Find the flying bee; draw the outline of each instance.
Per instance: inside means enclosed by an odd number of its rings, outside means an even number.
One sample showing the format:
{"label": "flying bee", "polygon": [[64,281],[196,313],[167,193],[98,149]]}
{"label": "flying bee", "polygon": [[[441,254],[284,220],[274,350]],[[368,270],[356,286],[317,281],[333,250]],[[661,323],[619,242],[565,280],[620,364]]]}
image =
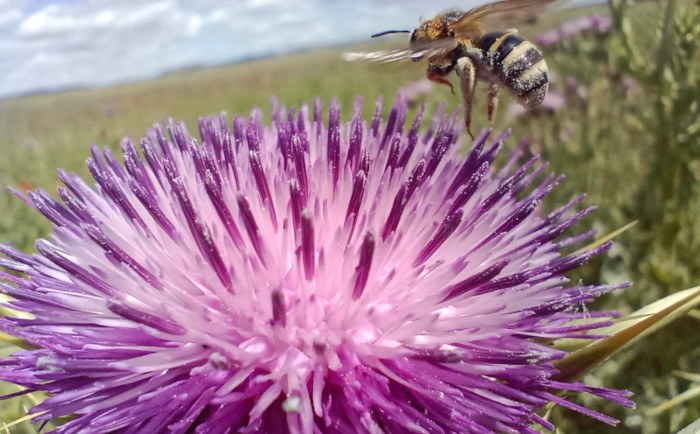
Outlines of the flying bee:
{"label": "flying bee", "polygon": [[549,85],[547,64],[536,46],[518,35],[513,25],[531,20],[544,11],[553,0],[502,0],[472,9],[467,12],[456,9],[449,9],[428,20],[423,20],[415,30],[391,30],[371,35],[377,37],[392,33],[411,33],[409,47],[405,50],[382,51],[365,53],[344,53],[346,60],[363,59],[386,62],[410,59],[417,61],[426,58],[428,62],[427,77],[434,82],[449,86],[454,94],[453,86],[446,77],[454,70],[459,78],[465,113],[465,123],[467,131],[471,137],[471,108],[476,82],[482,81],[488,84],[488,119],[492,123],[497,105],[500,86],[507,88],[517,97],[519,102],[526,106],[537,106],[543,101]]}

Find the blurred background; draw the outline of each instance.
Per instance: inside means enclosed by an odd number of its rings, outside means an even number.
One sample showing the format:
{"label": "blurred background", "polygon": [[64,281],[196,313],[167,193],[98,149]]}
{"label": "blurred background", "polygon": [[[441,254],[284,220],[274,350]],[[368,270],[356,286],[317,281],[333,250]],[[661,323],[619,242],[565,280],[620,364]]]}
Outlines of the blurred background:
{"label": "blurred background", "polygon": [[[369,35],[386,29],[415,29],[420,17],[429,18],[449,7],[470,8],[483,2],[468,0],[341,1],[337,0],[156,1],[116,0],[0,0],[0,188],[0,242],[12,242],[25,251],[32,251],[35,238],[49,235],[50,225],[4,187],[54,191],[59,182],[55,169],[59,166],[89,179],[85,164],[91,142],[117,150],[122,136],[141,137],[147,128],[170,117],[185,121],[194,130],[198,116],[222,112],[247,115],[253,107],[268,108],[273,94],[283,104],[294,108],[319,96],[326,107],[333,96],[344,106],[347,120],[356,95],[364,96],[366,117],[381,94],[389,106],[399,91],[408,97],[414,114],[423,103],[430,114],[445,100],[447,110],[454,110],[462,99],[425,80],[425,65],[410,62],[385,65],[343,61],[342,52],[405,48],[407,35],[393,35],[371,41]],[[573,281],[616,283],[633,280],[633,286],[585,308],[629,312],[673,292],[699,285],[700,257],[700,8],[695,0],[645,1],[611,0],[607,3],[573,2],[518,30],[541,48],[550,70],[551,88],[543,106],[526,111],[503,92],[494,128],[498,131],[513,128],[510,148],[543,155],[553,172],[568,176],[549,198],[550,209],[585,192],[589,195],[581,206],[598,205],[600,209],[577,226],[579,232],[594,228],[604,235],[634,221],[639,223],[618,237],[614,249],[571,276]],[[616,355],[587,377],[588,384],[632,390],[638,409],[630,410],[585,396],[577,397],[578,402],[622,420],[615,429],[558,407],[551,416],[563,432],[674,432],[700,417],[700,318],[697,311]],[[0,406],[2,422],[8,423],[25,415],[38,395],[5,400]],[[486,88],[479,85],[473,109],[473,131],[486,125]],[[37,427],[25,422],[9,428],[7,432],[36,432]],[[17,387],[0,382],[0,395],[17,392]],[[0,345],[2,357],[18,349],[8,343]]]}

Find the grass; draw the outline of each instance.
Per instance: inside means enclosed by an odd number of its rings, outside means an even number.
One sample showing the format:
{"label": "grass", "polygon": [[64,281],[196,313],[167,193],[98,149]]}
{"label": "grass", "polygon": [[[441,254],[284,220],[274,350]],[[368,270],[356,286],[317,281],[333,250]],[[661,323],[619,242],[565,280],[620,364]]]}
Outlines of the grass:
{"label": "grass", "polygon": [[[515,137],[531,139],[532,150],[542,153],[554,172],[566,174],[568,179],[549,197],[550,204],[559,204],[584,191],[589,194],[586,204],[599,204],[600,210],[577,228],[581,231],[593,227],[607,233],[636,219],[642,223],[618,238],[616,248],[571,277],[589,282],[634,280],[634,287],[604,299],[599,307],[629,311],[671,292],[697,284],[700,267],[700,222],[693,218],[700,210],[700,154],[694,120],[672,115],[698,107],[683,106],[683,92],[698,92],[697,52],[688,54],[683,31],[681,17],[696,11],[688,1],[678,4],[677,45],[671,45],[669,67],[655,75],[654,50],[664,42],[663,4],[652,2],[625,10],[614,32],[604,35],[584,35],[543,51],[556,78],[551,89],[566,94],[567,108],[553,112],[535,111],[515,119],[506,115],[511,98],[503,95],[494,129],[513,128]],[[390,103],[400,87],[425,75],[418,65],[370,65],[342,61],[340,52],[384,48],[394,42],[379,42],[358,47],[340,47],[210,69],[179,72],[151,81],[127,84],[110,88],[78,90],[0,100],[0,185],[24,189],[31,186],[54,191],[59,182],[54,168],[61,167],[89,178],[85,163],[91,142],[117,150],[122,136],[140,137],[154,123],[172,117],[194,127],[199,116],[220,111],[247,116],[253,107],[268,108],[272,94],[289,107],[298,107],[318,95],[327,107],[331,96],[339,99],[347,119],[356,94],[365,97],[365,115],[372,111],[375,99],[382,94]],[[685,391],[689,382],[671,375],[673,369],[698,373],[700,364],[700,334],[696,333],[699,321],[688,316],[603,364],[587,381],[591,384],[633,390],[639,409],[631,410],[581,397],[584,404],[623,420],[615,432],[666,432],[675,430],[700,417],[699,399],[654,416],[645,416],[645,411]],[[39,215],[4,189],[0,194],[0,242],[15,243],[21,250],[30,251],[36,238],[48,235],[50,227]],[[612,428],[560,408],[553,415],[564,432],[613,432]],[[450,111],[461,101],[442,85],[421,99],[431,112],[444,100]],[[606,8],[568,11],[521,31],[531,38],[540,29],[554,28],[561,20]],[[25,414],[27,401],[17,398],[3,403],[1,416],[5,422]],[[654,196],[654,181],[673,183],[679,172],[696,174],[662,196]],[[485,88],[478,89],[473,126],[485,125]],[[635,53],[625,49],[625,43],[643,49],[635,54],[649,64],[630,68]],[[587,93],[583,99],[565,84],[572,76]],[[678,155],[679,166],[657,165],[666,154]],[[11,432],[35,432],[29,423],[12,428]],[[637,92],[628,91],[624,84],[630,78],[639,86]],[[643,206],[652,196],[658,205],[654,210]],[[655,123],[666,111],[671,114],[664,123]],[[6,346],[1,352],[3,357],[16,348]],[[2,386],[2,393],[15,392],[16,388]],[[691,64],[683,76],[683,58]]]}

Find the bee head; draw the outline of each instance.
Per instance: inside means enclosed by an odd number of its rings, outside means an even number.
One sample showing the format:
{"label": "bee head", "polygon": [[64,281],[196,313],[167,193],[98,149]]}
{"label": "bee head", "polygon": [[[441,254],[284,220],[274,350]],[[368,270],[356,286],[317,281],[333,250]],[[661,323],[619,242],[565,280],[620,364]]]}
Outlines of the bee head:
{"label": "bee head", "polygon": [[430,23],[429,21],[422,21],[420,25],[415,29],[411,33],[409,44],[412,49],[417,49],[418,47],[431,39],[428,31]]}

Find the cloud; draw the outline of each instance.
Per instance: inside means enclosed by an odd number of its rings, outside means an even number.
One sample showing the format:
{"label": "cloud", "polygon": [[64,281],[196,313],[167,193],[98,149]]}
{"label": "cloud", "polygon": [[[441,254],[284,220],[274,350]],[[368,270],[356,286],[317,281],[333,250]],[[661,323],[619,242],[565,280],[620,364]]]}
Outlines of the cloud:
{"label": "cloud", "polygon": [[184,12],[175,1],[161,1],[155,2],[96,0],[87,2],[59,3],[51,4],[25,17],[17,24],[15,32],[0,45],[0,57],[13,59],[12,66],[3,61],[0,72],[5,77],[0,86],[0,93],[7,94],[74,86],[100,85],[155,76],[171,68],[187,65],[188,59],[178,59],[177,53],[163,63],[159,53],[168,51],[169,45],[192,38],[200,32],[207,18],[212,16],[209,11],[202,15]]}

